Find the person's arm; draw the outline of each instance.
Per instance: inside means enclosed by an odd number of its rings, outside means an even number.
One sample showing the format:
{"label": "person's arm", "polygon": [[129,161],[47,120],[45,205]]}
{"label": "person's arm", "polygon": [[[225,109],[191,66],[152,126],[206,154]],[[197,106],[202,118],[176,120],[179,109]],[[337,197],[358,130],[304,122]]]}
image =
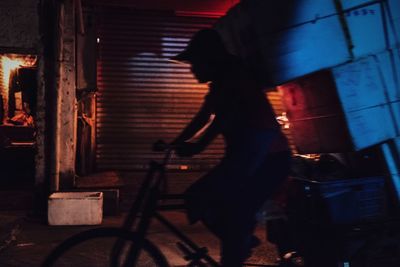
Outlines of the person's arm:
{"label": "person's arm", "polygon": [[212,114],[212,109],[210,101],[206,97],[205,101],[200,109],[191,121],[183,130],[178,136],[172,143],[173,144],[179,144],[184,142],[190,139],[198,133],[209,121]]}
{"label": "person's arm", "polygon": [[220,124],[219,124],[217,119],[214,119],[207,127],[203,133],[202,133],[200,138],[195,142],[182,142],[177,144],[177,146],[176,151],[179,156],[184,157],[190,157],[203,151],[220,132]]}
{"label": "person's arm", "polygon": [[216,117],[212,122],[207,128],[201,136],[197,142],[199,152],[203,151],[216,137],[217,135],[221,133],[221,125],[219,122],[219,118]]}

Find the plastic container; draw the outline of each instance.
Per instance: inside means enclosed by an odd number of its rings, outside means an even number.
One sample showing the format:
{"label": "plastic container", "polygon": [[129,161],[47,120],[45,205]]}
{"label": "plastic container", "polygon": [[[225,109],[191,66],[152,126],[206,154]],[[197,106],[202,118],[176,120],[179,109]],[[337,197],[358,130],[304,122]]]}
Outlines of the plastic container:
{"label": "plastic container", "polygon": [[301,184],[303,199],[298,201],[302,203],[303,214],[306,219],[311,221],[336,224],[348,224],[368,222],[383,218],[387,214],[386,203],[386,196],[385,181],[384,177],[368,177],[364,178],[360,178],[322,182],[303,180],[296,180]]}
{"label": "plastic container", "polygon": [[103,192],[58,192],[50,195],[48,201],[48,221],[49,225],[97,225],[102,223],[103,211],[102,213],[103,205]]}

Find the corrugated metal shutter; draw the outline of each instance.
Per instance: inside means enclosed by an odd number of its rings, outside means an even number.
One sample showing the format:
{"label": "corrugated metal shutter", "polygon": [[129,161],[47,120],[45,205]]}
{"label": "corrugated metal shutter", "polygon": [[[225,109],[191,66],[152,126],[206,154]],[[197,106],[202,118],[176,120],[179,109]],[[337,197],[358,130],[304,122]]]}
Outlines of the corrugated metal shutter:
{"label": "corrugated metal shutter", "polygon": [[[98,30],[99,42],[97,125],[96,165],[98,170],[141,170],[146,169],[149,160],[160,158],[160,154],[151,151],[151,146],[158,138],[170,142],[190,120],[198,109],[207,90],[207,86],[199,84],[193,77],[188,66],[169,62],[168,59],[182,50],[186,45],[190,38],[198,29],[210,26],[216,21],[212,18],[196,17],[178,17],[172,13],[148,11],[122,10],[109,7],[106,12],[100,10],[98,17],[99,25]],[[184,168],[195,170],[207,170],[216,164],[223,155],[223,141],[219,137],[205,152],[191,159],[175,159],[170,167],[175,169]],[[280,94],[276,92],[269,92],[268,96],[278,116],[284,112]],[[289,130],[285,128],[285,132],[291,141]]]}
{"label": "corrugated metal shutter", "polygon": [[[114,9],[109,7],[106,12],[99,11],[99,41],[98,84],[96,165],[98,170],[116,169],[121,170],[141,170],[146,168],[149,160],[163,156],[151,151],[151,146],[158,138],[170,142],[190,120],[198,109],[207,90],[207,86],[198,84],[192,75],[188,66],[169,62],[168,59],[183,49],[195,31],[201,28],[209,26],[216,20],[211,18],[193,17],[178,17],[171,13]],[[187,168],[195,170],[201,170],[208,169],[218,162],[223,153],[223,143],[220,138],[202,154],[191,159],[176,159],[170,168]]]}

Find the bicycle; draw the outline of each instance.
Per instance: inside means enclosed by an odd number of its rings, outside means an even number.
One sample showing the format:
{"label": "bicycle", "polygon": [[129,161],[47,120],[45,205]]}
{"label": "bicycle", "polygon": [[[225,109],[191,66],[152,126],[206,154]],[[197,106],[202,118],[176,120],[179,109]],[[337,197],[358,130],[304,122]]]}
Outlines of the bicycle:
{"label": "bicycle", "polygon": [[[90,242],[95,241],[92,246],[105,246],[113,242],[110,255],[96,254],[92,257],[98,257],[99,264],[103,259],[107,264],[101,266],[120,267],[144,266],[159,267],[168,267],[169,265],[163,253],[151,241],[146,238],[146,234],[152,218],[155,218],[170,230],[181,241],[177,243],[179,249],[184,253],[184,258],[189,262],[187,266],[210,266],[215,267],[219,266],[218,262],[208,255],[207,249],[199,246],[158,212],[158,203],[161,198],[166,179],[165,173],[166,167],[172,155],[174,147],[161,142],[154,146],[154,151],[165,151],[165,155],[161,163],[155,161],[151,161],[149,170],[139,190],[138,195],[128,213],[122,227],[103,227],[87,230],[80,233],[76,234],[65,240],[54,249],[50,253],[43,262],[42,267],[51,267],[56,265],[72,249],[77,248],[86,242]],[[107,239],[107,242],[96,242],[103,238]],[[175,195],[171,198],[180,198]],[[92,262],[89,266],[93,266]],[[77,253],[80,253],[79,248]]]}

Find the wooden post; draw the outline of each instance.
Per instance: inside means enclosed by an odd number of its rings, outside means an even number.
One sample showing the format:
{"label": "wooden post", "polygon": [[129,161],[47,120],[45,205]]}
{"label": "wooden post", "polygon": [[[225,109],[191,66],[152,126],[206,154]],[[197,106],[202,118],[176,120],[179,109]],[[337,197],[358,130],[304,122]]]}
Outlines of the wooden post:
{"label": "wooden post", "polygon": [[60,71],[57,105],[57,140],[57,164],[59,175],[59,180],[58,189],[63,190],[67,190],[73,186],[75,173],[76,133],[76,91],[75,42],[75,5],[76,1],[72,0],[67,0],[63,1],[62,18],[60,21],[61,35],[60,34],[61,49],[59,65]]}

